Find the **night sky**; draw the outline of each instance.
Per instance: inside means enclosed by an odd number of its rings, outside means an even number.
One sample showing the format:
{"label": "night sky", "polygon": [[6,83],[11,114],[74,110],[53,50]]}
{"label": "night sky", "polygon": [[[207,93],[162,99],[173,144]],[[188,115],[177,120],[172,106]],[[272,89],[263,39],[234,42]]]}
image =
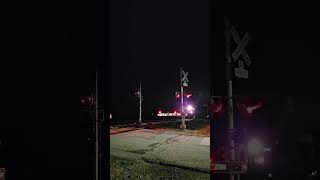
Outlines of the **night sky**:
{"label": "night sky", "polygon": [[315,52],[318,47],[316,39],[319,39],[316,28],[311,26],[316,22],[315,17],[311,14],[307,14],[313,12],[312,4],[306,5],[290,3],[277,3],[270,1],[267,3],[246,1],[238,2],[224,1],[225,4],[216,2],[214,6],[213,15],[215,20],[213,29],[214,33],[214,43],[218,42],[214,47],[214,57],[219,58],[224,57],[224,50],[222,45],[223,41],[223,15],[228,13],[232,23],[242,36],[247,32],[251,33],[252,38],[246,48],[253,62],[249,81],[252,86],[260,91],[270,91],[275,92],[303,94],[299,87],[311,89],[311,84],[306,84],[308,79],[314,79],[314,74],[316,66],[312,65],[317,57]]}
{"label": "night sky", "polygon": [[137,119],[137,103],[136,99],[130,95],[130,91],[139,89],[139,81],[142,81],[142,89],[144,98],[143,103],[144,112],[147,116],[161,108],[171,111],[175,103],[175,91],[177,90],[179,81],[179,67],[182,66],[185,71],[189,72],[190,89],[195,95],[201,93],[208,96],[210,87],[210,5],[208,0],[202,1],[183,0],[147,1],[134,1],[130,0],[122,1],[111,0],[110,25],[110,55],[109,68],[110,80],[109,84],[110,90],[110,108],[115,118],[126,118]]}
{"label": "night sky", "polygon": [[[315,115],[313,110],[319,105],[319,98],[317,82],[317,62],[320,37],[318,31],[316,11],[316,5],[311,3],[300,4],[295,2],[283,3],[276,1],[257,2],[253,1],[176,1],[110,1],[110,36],[109,83],[110,109],[115,118],[137,118],[137,101],[130,94],[132,90],[137,89],[141,79],[144,96],[143,107],[147,115],[159,108],[171,108],[171,104],[175,102],[174,95],[177,85],[179,66],[183,66],[189,74],[191,88],[194,93],[200,91],[205,94],[220,95],[225,95],[225,81],[224,16],[228,16],[231,22],[235,26],[241,37],[248,31],[252,38],[247,45],[246,49],[253,63],[249,69],[249,80],[234,79],[234,94],[254,94],[262,96],[272,104],[281,102],[284,96],[292,96],[297,112],[297,123],[303,120],[302,126],[304,130],[312,130],[316,122],[311,117]],[[237,47],[232,39],[231,49],[232,51]]]}
{"label": "night sky", "polygon": [[[224,26],[223,17],[227,14],[242,38],[246,32],[249,32],[252,38],[247,45],[246,49],[252,61],[252,65],[249,69],[249,80],[242,80],[234,79],[234,94],[245,94],[260,95],[270,106],[282,102],[285,96],[291,96],[294,102],[296,117],[287,121],[283,119],[276,123],[281,124],[280,129],[298,128],[298,132],[317,132],[316,110],[319,106],[319,90],[317,72],[318,65],[317,60],[320,56],[316,53],[320,48],[319,43],[320,37],[318,32],[319,28],[316,24],[317,21],[316,4],[308,3],[301,4],[295,2],[285,3],[281,3],[277,1],[267,1],[263,2],[253,1],[215,1],[213,5],[213,24],[212,28],[213,34],[213,65],[211,70],[213,75],[212,90],[213,94],[224,94],[226,86],[222,86],[225,76],[220,67],[224,67],[224,61],[225,53],[223,44],[224,42]],[[231,51],[235,49],[235,45],[233,43]]]}

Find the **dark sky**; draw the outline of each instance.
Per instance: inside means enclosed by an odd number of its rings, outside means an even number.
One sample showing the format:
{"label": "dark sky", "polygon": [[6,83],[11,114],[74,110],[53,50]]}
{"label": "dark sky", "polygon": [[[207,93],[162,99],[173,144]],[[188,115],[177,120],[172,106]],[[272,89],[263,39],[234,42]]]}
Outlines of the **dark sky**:
{"label": "dark sky", "polygon": [[[178,73],[180,65],[189,73],[190,85],[191,89],[195,94],[200,91],[208,95],[210,87],[212,94],[220,95],[225,93],[224,32],[223,16],[227,15],[242,37],[247,32],[251,33],[252,38],[246,48],[253,63],[249,70],[249,80],[234,80],[234,93],[264,94],[270,96],[275,95],[290,95],[294,96],[295,103],[302,119],[307,119],[311,122],[313,114],[311,108],[317,109],[319,105],[319,99],[317,82],[318,54],[320,37],[318,33],[316,4],[308,3],[300,4],[295,2],[283,3],[276,1],[257,2],[253,1],[198,1],[194,0],[182,1],[119,1],[111,0],[109,6],[109,16],[107,21],[100,17],[99,12],[93,9],[97,7],[96,3],[76,4],[70,5],[71,9],[64,12],[65,16],[58,16],[57,36],[56,41],[59,45],[59,50],[68,61],[60,60],[65,65],[63,71],[68,74],[68,67],[72,65],[73,77],[66,82],[71,89],[76,90],[79,95],[86,94],[93,88],[94,67],[97,62],[104,63],[104,59],[99,56],[103,50],[103,22],[107,22],[108,40],[108,51],[109,55],[108,64],[108,84],[110,109],[120,118],[134,118],[137,114],[136,99],[130,95],[131,90],[137,89],[141,79],[144,96],[143,108],[148,115],[159,107],[170,108],[174,103],[174,93],[177,87]],[[314,123],[304,123],[307,129],[313,127]],[[236,48],[233,43],[232,49]]]}
{"label": "dark sky", "polygon": [[[227,15],[242,37],[248,31],[252,37],[246,48],[249,55],[253,63],[249,70],[249,80],[234,80],[234,92],[239,93],[258,94],[262,95],[269,101],[270,105],[280,103],[283,96],[288,95],[292,96],[294,100],[296,112],[296,120],[291,119],[287,122],[281,122],[283,129],[289,128],[293,124],[297,126],[300,131],[317,131],[318,125],[316,118],[317,110],[319,107],[319,90],[317,73],[319,56],[317,52],[320,48],[319,43],[320,38],[317,22],[318,13],[316,9],[317,5],[314,3],[282,2],[278,1],[228,1],[214,1],[213,8],[213,42],[213,64],[212,68],[213,80],[212,90],[214,94],[220,94],[225,92],[225,86],[221,86],[225,77],[219,75],[225,73],[220,71],[224,63],[224,27],[223,16]],[[231,48],[234,50],[235,46]]]}
{"label": "dark sky", "polygon": [[218,43],[214,45],[214,56],[218,58],[224,57],[224,50],[222,45],[223,41],[223,15],[229,14],[231,21],[235,26],[242,37],[246,31],[250,33],[252,38],[246,48],[253,62],[251,69],[250,80],[251,84],[263,91],[264,89],[273,90],[290,93],[297,93],[302,92],[296,88],[302,86],[306,87],[310,85],[305,84],[307,79],[315,77],[313,73],[316,67],[311,65],[317,57],[316,50],[319,47],[316,42],[319,37],[316,32],[316,28],[312,26],[316,21],[315,17],[311,14],[314,9],[312,5],[288,3],[283,3],[268,1],[268,3],[249,1],[233,2],[227,1],[223,4],[216,1],[213,12],[214,20],[213,25],[214,37],[214,43]]}
{"label": "dark sky", "polygon": [[[178,81],[180,65],[189,72],[190,88],[195,94],[200,91],[205,94],[209,95],[210,81],[210,5],[208,0],[202,1],[183,0],[147,1],[131,1],[133,0],[121,1],[111,0],[110,25],[110,83],[111,109],[116,117],[126,117],[135,118],[137,113],[136,100],[130,96],[130,91],[138,88],[140,79],[142,82],[143,93],[144,97],[143,106],[146,113],[150,114],[160,108],[173,108],[174,99]],[[129,113],[124,116],[125,111]]]}
{"label": "dark sky", "polygon": [[[310,117],[314,115],[310,107],[319,107],[319,100],[317,81],[317,62],[320,37],[318,33],[316,4],[308,3],[268,1],[261,2],[248,0],[242,1],[198,1],[192,0],[182,1],[177,0],[171,1],[112,1],[110,3],[110,72],[110,106],[112,111],[119,116],[125,110],[129,112],[127,116],[132,117],[137,114],[136,100],[129,95],[131,90],[137,88],[140,80],[142,81],[144,97],[144,108],[147,113],[165,105],[169,108],[174,101],[174,93],[176,85],[179,66],[183,66],[190,73],[191,87],[194,92],[200,91],[207,93],[211,87],[211,93],[215,95],[224,95],[226,87],[225,83],[224,16],[229,16],[231,23],[235,26],[241,37],[248,31],[252,38],[247,45],[246,49],[253,63],[249,69],[249,80],[234,79],[234,94],[258,94],[276,100],[272,103],[277,103],[281,101],[278,97],[289,95],[293,97],[300,121],[308,116],[308,123],[304,123],[305,129],[312,129],[316,123]],[[236,47],[232,38],[232,52]]]}

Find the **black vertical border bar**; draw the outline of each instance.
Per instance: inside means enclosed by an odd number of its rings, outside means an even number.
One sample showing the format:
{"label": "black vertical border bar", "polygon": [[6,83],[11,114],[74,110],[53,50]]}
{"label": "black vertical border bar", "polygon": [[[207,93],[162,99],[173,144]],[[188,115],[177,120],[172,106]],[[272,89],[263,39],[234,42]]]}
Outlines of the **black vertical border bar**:
{"label": "black vertical border bar", "polygon": [[109,0],[105,0],[104,2],[103,0],[103,33],[104,31],[103,37],[104,41],[103,42],[103,54],[102,71],[101,75],[102,75],[101,81],[102,79],[102,86],[101,90],[102,90],[104,99],[103,100],[104,120],[101,124],[102,131],[101,132],[101,142],[102,140],[101,147],[101,179],[109,179],[110,177],[110,130],[109,113],[110,115],[109,108],[109,91],[108,87],[109,83],[108,81],[109,79],[108,75],[109,75],[108,69],[109,71],[109,56],[110,58],[109,49],[109,34],[110,24],[109,20],[110,12],[110,2]]}

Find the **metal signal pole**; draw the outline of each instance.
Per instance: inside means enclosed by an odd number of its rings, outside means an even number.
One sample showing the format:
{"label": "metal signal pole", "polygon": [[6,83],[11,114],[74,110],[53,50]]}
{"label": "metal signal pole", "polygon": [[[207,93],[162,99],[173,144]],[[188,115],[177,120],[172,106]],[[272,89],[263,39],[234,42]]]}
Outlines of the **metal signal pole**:
{"label": "metal signal pole", "polygon": [[96,124],[95,131],[95,180],[99,180],[99,111],[98,106],[99,108],[98,93],[98,64],[96,67],[96,74],[95,91],[95,99],[94,97],[95,103],[95,126]]}
{"label": "metal signal pole", "polygon": [[139,123],[142,124],[142,94],[141,81],[140,83],[139,98]]}
{"label": "metal signal pole", "polygon": [[[226,47],[225,51],[226,55],[226,71],[227,91],[227,114],[229,126],[229,141],[230,159],[232,162],[232,164],[235,160],[234,137],[233,139],[234,133],[233,114],[233,106],[232,87],[232,74],[231,69],[232,65],[231,62],[230,43],[230,23],[228,18],[226,16],[225,18],[225,43]],[[234,180],[234,174],[230,174],[230,180]]]}
{"label": "metal signal pole", "polygon": [[182,128],[185,129],[186,129],[185,119],[184,108],[184,103],[183,98],[184,100],[183,84],[183,78],[182,80],[183,76],[182,73],[183,71],[181,66],[180,68],[180,78],[181,94],[181,110],[182,124]]}

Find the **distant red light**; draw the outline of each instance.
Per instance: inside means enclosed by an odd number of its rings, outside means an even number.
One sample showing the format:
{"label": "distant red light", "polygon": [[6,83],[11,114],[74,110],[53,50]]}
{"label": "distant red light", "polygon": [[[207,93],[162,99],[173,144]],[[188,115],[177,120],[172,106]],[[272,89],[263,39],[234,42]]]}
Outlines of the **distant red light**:
{"label": "distant red light", "polygon": [[159,114],[161,114],[163,112],[159,110],[158,113]]}
{"label": "distant red light", "polygon": [[251,115],[252,114],[254,110],[261,108],[263,105],[263,104],[260,100],[255,106],[251,106],[247,107],[244,105],[246,108],[245,108],[247,112],[247,113]]}
{"label": "distant red light", "polygon": [[189,94],[188,93],[187,98],[191,97],[191,94]]}
{"label": "distant red light", "polygon": [[214,113],[218,113],[218,112],[222,111],[222,104],[220,103],[214,103],[212,106],[212,110]]}
{"label": "distant red light", "polygon": [[176,98],[180,98],[180,93],[178,92],[175,93]]}
{"label": "distant red light", "polygon": [[81,103],[85,103],[85,99],[81,99]]}
{"label": "distant red light", "polygon": [[210,155],[211,159],[211,163],[216,163],[217,159],[217,155],[216,155],[215,151],[211,151]]}

